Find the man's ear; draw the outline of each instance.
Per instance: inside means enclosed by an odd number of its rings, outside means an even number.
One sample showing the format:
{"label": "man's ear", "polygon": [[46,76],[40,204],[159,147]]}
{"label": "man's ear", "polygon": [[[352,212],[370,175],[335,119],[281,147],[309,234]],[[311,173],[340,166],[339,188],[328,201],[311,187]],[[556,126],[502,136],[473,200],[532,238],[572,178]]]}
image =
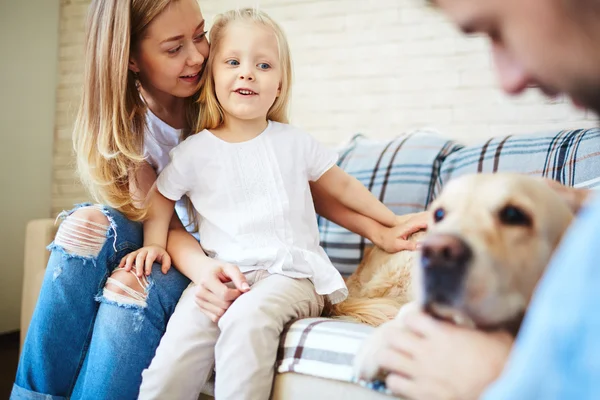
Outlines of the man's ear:
{"label": "man's ear", "polygon": [[555,180],[549,179],[543,179],[556,193],[560,195],[570,208],[576,215],[585,204],[592,193],[589,189],[580,189],[572,187],[566,186]]}

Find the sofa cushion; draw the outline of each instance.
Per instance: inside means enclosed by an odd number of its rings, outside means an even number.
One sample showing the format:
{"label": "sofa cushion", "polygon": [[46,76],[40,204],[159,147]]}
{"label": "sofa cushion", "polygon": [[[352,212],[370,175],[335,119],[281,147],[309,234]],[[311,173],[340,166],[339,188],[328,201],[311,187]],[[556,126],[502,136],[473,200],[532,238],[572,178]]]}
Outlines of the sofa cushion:
{"label": "sofa cushion", "polygon": [[367,325],[326,318],[308,318],[295,321],[287,326],[281,337],[277,361],[277,373],[294,372],[324,378],[349,382],[353,382],[352,367],[352,362],[362,342],[374,328]]}
{"label": "sofa cushion", "polygon": [[[373,140],[360,135],[354,136],[350,142],[339,150],[340,155],[338,165],[361,182],[377,197],[398,215],[423,211],[433,198],[434,186],[438,180],[438,172],[444,158],[463,147],[432,130],[417,130],[399,136],[391,140]],[[334,265],[345,275],[350,275],[361,261],[367,240],[321,217],[319,223],[321,243]]]}
{"label": "sofa cushion", "polygon": [[550,178],[570,186],[593,188],[600,187],[600,129],[592,129],[566,130],[551,134],[511,136],[493,138],[479,144],[465,147],[448,156],[443,163],[440,176],[440,185],[436,185],[436,196],[438,189],[452,179],[465,174],[487,172],[509,171]]}

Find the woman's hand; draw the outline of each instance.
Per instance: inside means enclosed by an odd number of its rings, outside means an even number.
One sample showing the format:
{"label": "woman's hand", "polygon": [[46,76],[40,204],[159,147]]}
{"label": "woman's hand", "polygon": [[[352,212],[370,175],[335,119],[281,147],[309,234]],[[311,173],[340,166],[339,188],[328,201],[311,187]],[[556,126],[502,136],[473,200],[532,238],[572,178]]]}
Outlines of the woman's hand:
{"label": "woman's hand", "polygon": [[[373,374],[374,367],[387,372],[386,387],[394,394],[410,400],[423,400],[478,399],[488,385],[498,377],[508,357],[513,341],[512,337],[507,333],[488,333],[461,327],[435,320],[422,312],[416,307],[409,305],[409,309],[398,318],[377,329],[370,341],[371,354],[361,355],[367,373]],[[376,363],[368,366],[368,357]]]}
{"label": "woman's hand", "polygon": [[429,212],[421,212],[419,213],[409,214],[400,216],[396,216],[396,225],[390,228],[382,226],[379,231],[374,237],[374,244],[389,253],[395,253],[404,250],[417,250],[417,242],[408,240],[409,236],[421,230],[425,230],[428,226],[429,216]]}
{"label": "woman's hand", "polygon": [[[246,292],[250,289],[245,277],[237,266],[211,259],[210,262],[205,263],[198,268],[197,273],[193,280],[197,286],[195,302],[203,313],[207,315],[216,324],[233,302],[242,294]],[[227,282],[232,282],[235,287],[226,286]]]}

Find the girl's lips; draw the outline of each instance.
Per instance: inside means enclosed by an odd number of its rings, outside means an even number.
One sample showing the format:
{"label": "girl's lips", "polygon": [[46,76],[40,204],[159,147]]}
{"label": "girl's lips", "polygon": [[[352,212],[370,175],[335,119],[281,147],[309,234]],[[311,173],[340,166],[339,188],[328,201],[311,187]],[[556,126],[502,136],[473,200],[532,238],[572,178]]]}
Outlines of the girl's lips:
{"label": "girl's lips", "polygon": [[249,96],[256,95],[257,93],[249,89],[239,88],[240,89],[236,89],[234,92],[244,96]]}

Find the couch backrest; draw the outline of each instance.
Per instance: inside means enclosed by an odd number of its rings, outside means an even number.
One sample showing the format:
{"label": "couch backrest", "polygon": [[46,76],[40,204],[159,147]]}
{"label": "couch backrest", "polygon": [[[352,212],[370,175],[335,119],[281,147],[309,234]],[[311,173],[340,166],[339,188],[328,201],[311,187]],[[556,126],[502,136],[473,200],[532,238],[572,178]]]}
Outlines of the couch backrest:
{"label": "couch backrest", "polygon": [[558,133],[499,137],[490,139],[484,142],[464,147],[448,156],[443,163],[439,176],[440,180],[439,188],[452,179],[466,174],[486,172],[511,171],[554,179],[568,186],[585,187],[595,187],[600,186],[600,128],[593,129],[565,130]]}

